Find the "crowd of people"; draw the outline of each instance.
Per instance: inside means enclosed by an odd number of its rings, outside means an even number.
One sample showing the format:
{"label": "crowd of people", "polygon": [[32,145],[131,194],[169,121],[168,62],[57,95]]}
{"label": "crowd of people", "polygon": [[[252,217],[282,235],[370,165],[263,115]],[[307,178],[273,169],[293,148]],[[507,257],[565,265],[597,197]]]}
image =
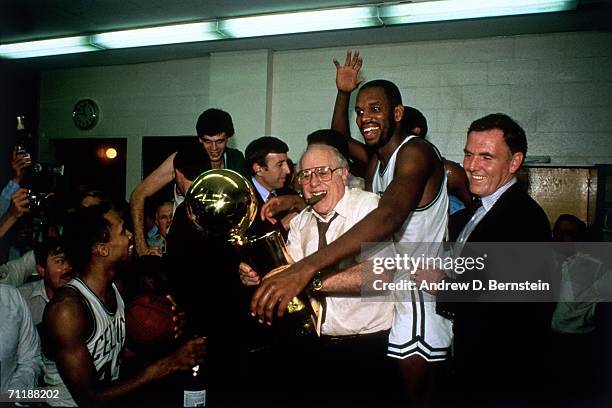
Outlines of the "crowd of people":
{"label": "crowd of people", "polygon": [[[47,197],[44,206],[33,205],[30,191],[22,186],[32,160],[14,150],[11,163],[13,175],[0,195],[0,236],[3,244],[0,271],[0,391],[5,398],[11,391],[41,389],[55,391],[34,404],[57,406],[131,405],[182,406],[182,388],[194,367],[202,367],[207,379],[207,407],[257,406],[351,407],[440,406],[502,406],[596,404],[606,400],[609,354],[605,351],[607,306],[596,302],[480,302],[475,294],[462,294],[460,302],[453,301],[458,285],[478,279],[482,270],[464,274],[438,268],[405,269],[389,268],[383,273],[371,273],[376,259],[440,255],[449,241],[469,249],[469,243],[508,243],[594,240],[588,227],[576,217],[564,214],[551,229],[546,213],[516,180],[527,153],[527,136],[518,122],[504,113],[493,113],[474,120],[467,130],[462,165],[447,160],[427,138],[428,124],[420,110],[404,105],[399,89],[390,81],[379,79],[366,82],[359,75],[363,62],[358,52],[348,52],[344,64],[335,60],[337,93],[330,128],[304,132],[309,146],[293,164],[288,145],[279,137],[265,136],[252,139],[243,153],[226,145],[235,134],[231,114],[216,108],[207,109],[197,119],[194,147],[173,153],[132,191],[129,205],[114,202],[103,191],[85,190],[71,203]],[[210,169],[230,169],[241,173],[252,185],[259,211],[247,234],[256,238],[276,230],[287,241],[287,252],[293,262],[273,271],[259,270],[227,240],[203,232],[193,224],[184,198],[196,178]],[[126,305],[143,292],[166,296],[173,305],[174,341],[156,349],[141,349],[126,336]],[[312,306],[314,331],[298,332],[288,321],[287,305],[305,292]],[[174,196],[154,202],[151,217],[146,216],[145,206],[167,184],[174,183]],[[354,92],[356,120],[363,142],[351,136],[348,114]],[[388,285],[415,282],[411,290],[372,290],[374,278]],[[566,254],[561,263],[564,273],[577,265],[575,254]],[[441,290],[420,290],[418,284],[448,282]]]}

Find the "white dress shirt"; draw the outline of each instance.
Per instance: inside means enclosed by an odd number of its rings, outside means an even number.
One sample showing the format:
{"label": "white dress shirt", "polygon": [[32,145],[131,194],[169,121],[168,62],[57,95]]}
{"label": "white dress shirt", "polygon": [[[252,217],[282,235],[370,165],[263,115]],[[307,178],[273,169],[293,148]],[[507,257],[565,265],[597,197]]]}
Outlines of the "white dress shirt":
{"label": "white dress shirt", "polygon": [[[326,233],[326,240],[329,244],[343,234],[370,212],[378,206],[379,197],[375,194],[358,189],[345,188],[345,194],[335,207],[334,211],[324,218],[315,213],[311,207],[307,207],[290,222],[288,241],[288,250],[293,259],[297,261],[317,251],[318,239],[317,218],[327,222],[335,213],[339,214],[331,223]],[[326,304],[325,319],[322,326],[321,333],[325,335],[339,336],[344,335],[367,334],[389,329],[392,321],[393,302],[384,297],[377,297],[365,298],[358,296],[325,296]],[[356,258],[351,258],[340,261],[339,269],[345,269],[362,261]],[[390,245],[385,246],[383,253],[376,253],[375,257],[394,256],[393,246],[389,240]]]}

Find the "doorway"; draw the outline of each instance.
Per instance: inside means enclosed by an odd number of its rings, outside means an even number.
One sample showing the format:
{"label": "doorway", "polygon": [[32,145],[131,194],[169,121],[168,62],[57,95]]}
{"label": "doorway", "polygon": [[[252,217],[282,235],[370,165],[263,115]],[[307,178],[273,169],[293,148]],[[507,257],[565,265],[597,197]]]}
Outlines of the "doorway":
{"label": "doorway", "polygon": [[63,189],[65,193],[74,194],[90,190],[99,190],[108,194],[115,203],[124,202],[126,191],[126,164],[127,138],[99,138],[95,139],[53,139],[56,155],[56,163],[64,165]]}

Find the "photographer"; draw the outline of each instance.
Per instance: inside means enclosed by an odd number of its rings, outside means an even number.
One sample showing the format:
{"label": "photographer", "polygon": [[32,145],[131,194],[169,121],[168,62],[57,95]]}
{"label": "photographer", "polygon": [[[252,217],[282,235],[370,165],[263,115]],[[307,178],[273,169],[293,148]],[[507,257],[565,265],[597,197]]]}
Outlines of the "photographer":
{"label": "photographer", "polygon": [[13,177],[9,181],[0,194],[0,216],[4,215],[9,208],[10,207],[12,195],[21,187],[21,183],[24,177],[26,169],[31,165],[31,158],[29,154],[17,154],[17,146],[14,146],[12,155],[11,164]]}

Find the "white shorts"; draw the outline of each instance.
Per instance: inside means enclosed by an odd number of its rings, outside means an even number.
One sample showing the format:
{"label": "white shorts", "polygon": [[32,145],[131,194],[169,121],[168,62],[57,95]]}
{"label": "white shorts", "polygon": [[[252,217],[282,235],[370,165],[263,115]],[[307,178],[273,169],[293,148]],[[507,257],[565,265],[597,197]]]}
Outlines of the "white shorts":
{"label": "white shorts", "polygon": [[395,303],[393,323],[389,337],[388,356],[400,359],[404,359],[415,355],[419,355],[429,362],[442,361],[446,360],[451,349],[452,333],[452,322],[436,313],[436,306],[435,297],[419,290],[405,291],[405,301],[399,301]]}

